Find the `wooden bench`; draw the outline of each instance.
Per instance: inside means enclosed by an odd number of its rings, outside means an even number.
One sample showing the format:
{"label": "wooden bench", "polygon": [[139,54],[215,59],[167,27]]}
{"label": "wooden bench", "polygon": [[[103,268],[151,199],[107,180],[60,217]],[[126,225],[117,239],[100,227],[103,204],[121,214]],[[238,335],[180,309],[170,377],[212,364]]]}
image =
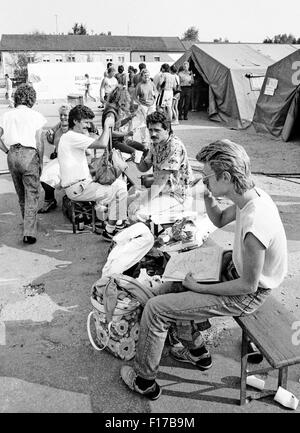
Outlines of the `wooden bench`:
{"label": "wooden bench", "polygon": [[[246,399],[246,380],[248,375],[261,374],[274,369],[278,369],[278,386],[285,388],[287,387],[288,367],[300,363],[300,345],[293,344],[292,340],[292,336],[294,332],[292,325],[297,319],[281,304],[275,300],[273,296],[269,296],[262,306],[255,312],[249,315],[234,318],[242,329],[241,369],[240,396],[240,406],[250,399]],[[253,342],[272,367],[263,368],[253,371],[247,371],[247,364],[248,354],[247,349],[249,339]],[[265,397],[271,395],[275,395],[276,391],[261,391],[256,398],[251,397],[251,400]]]}

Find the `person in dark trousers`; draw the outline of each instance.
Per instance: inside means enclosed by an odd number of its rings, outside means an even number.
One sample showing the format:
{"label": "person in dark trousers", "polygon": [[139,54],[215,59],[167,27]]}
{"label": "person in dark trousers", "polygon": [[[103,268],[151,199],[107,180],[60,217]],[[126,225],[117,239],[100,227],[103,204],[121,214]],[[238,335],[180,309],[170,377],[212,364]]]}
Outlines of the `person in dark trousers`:
{"label": "person in dark trousers", "polygon": [[124,66],[123,65],[119,65],[118,68],[118,72],[115,76],[119,84],[119,85],[126,86],[127,86],[127,75],[124,70]]}
{"label": "person in dark trousers", "polygon": [[181,93],[178,105],[179,115],[179,120],[188,120],[188,113],[190,106],[191,98],[192,86],[194,82],[194,78],[192,73],[189,69],[189,64],[187,61],[183,63],[183,68],[178,74],[180,82]]}
{"label": "person in dark trousers", "polygon": [[139,73],[136,73],[134,77],[133,78],[133,83],[135,87],[136,87],[138,83],[142,81],[142,73],[143,69],[146,69],[146,65],[145,63],[141,63],[138,65],[139,69]]}
{"label": "person in dark trousers", "polygon": [[32,109],[36,101],[36,92],[34,88],[27,84],[21,84],[16,91],[14,97],[15,108],[5,113],[0,121],[0,146],[1,150],[8,154],[7,159],[8,165],[18,197],[22,216],[24,221],[23,228],[23,243],[32,244],[36,242],[37,232],[37,219],[40,179],[42,164],[43,152],[41,144],[41,136],[42,128],[47,122],[43,115]]}

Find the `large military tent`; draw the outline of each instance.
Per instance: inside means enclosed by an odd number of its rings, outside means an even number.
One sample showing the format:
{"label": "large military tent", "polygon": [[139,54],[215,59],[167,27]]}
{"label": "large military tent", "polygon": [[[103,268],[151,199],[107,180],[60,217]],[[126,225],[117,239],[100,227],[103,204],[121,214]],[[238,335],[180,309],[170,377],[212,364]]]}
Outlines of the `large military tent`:
{"label": "large military tent", "polygon": [[300,135],[300,49],[291,54],[272,65],[267,69],[265,78],[258,100],[253,120],[253,124],[257,132],[267,132],[286,141]]}
{"label": "large military tent", "polygon": [[211,120],[225,121],[229,126],[236,128],[243,128],[247,127],[251,124],[256,104],[267,68],[277,60],[296,50],[295,46],[276,44],[278,46],[270,48],[267,44],[219,43],[200,43],[192,46],[175,64],[178,67],[182,65],[184,61],[188,60],[196,69],[209,88],[209,95],[208,114]]}

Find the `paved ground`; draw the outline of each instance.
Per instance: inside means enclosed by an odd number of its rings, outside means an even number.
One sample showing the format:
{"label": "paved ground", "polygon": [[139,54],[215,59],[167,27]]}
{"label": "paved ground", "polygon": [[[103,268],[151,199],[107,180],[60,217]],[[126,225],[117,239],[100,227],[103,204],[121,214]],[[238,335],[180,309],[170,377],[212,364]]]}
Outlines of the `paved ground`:
{"label": "paved ground", "polygon": [[[105,259],[108,247],[99,236],[86,232],[75,235],[71,234],[71,226],[61,213],[61,193],[59,197],[59,207],[52,213],[39,217],[39,238],[35,245],[24,247],[21,241],[21,221],[15,192],[9,175],[0,175],[0,261],[1,265],[0,286],[0,388],[0,412],[114,412],[132,413],[151,412],[169,413],[238,412],[288,412],[268,397],[240,408],[238,404],[239,390],[239,361],[241,332],[232,319],[215,319],[213,329],[205,334],[213,356],[213,368],[203,373],[189,366],[177,364],[168,357],[166,352],[162,360],[158,380],[164,389],[159,401],[151,402],[129,392],[121,382],[118,371],[123,363],[105,352],[96,353],[88,341],[86,330],[86,318],[90,309],[89,293],[92,283],[98,278]],[[293,174],[300,171],[299,142],[287,143],[257,135],[251,131],[233,131],[207,120],[203,113],[193,113],[188,121],[175,128],[176,132],[186,143],[189,155],[193,157],[202,146],[218,138],[230,138],[244,145],[252,160],[253,172]],[[278,206],[287,232],[289,253],[289,273],[281,288],[275,291],[275,296],[300,319],[299,298],[300,269],[300,190],[299,179],[291,178],[287,180],[257,174],[255,178],[256,183],[272,195]],[[300,399],[300,367],[289,368],[288,388]],[[50,126],[57,121],[57,104],[40,104],[35,108],[46,115]],[[26,296],[22,286],[31,282],[45,284],[45,293],[31,297]],[[276,373],[270,373],[266,381],[266,388],[276,388]],[[232,226],[218,235],[219,240],[233,239]],[[97,121],[100,113],[96,109]],[[49,156],[50,146],[46,151]]]}

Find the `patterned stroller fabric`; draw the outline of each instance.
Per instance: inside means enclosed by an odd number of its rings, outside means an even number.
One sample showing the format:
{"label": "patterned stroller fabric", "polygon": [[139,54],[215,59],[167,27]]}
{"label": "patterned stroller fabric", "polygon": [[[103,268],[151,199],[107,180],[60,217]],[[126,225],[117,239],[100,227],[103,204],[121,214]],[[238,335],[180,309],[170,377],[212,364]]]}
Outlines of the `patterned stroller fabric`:
{"label": "patterned stroller fabric", "polygon": [[[94,348],[100,351],[105,349],[117,357],[126,361],[132,359],[135,355],[140,325],[139,325],[142,312],[142,307],[153,295],[151,291],[140,284],[133,278],[123,275],[113,275],[115,276],[101,278],[92,286],[91,301],[94,310],[89,314],[87,324],[90,341]],[[92,337],[91,330],[92,324],[96,332],[96,338]],[[113,308],[108,311],[112,306]]]}

